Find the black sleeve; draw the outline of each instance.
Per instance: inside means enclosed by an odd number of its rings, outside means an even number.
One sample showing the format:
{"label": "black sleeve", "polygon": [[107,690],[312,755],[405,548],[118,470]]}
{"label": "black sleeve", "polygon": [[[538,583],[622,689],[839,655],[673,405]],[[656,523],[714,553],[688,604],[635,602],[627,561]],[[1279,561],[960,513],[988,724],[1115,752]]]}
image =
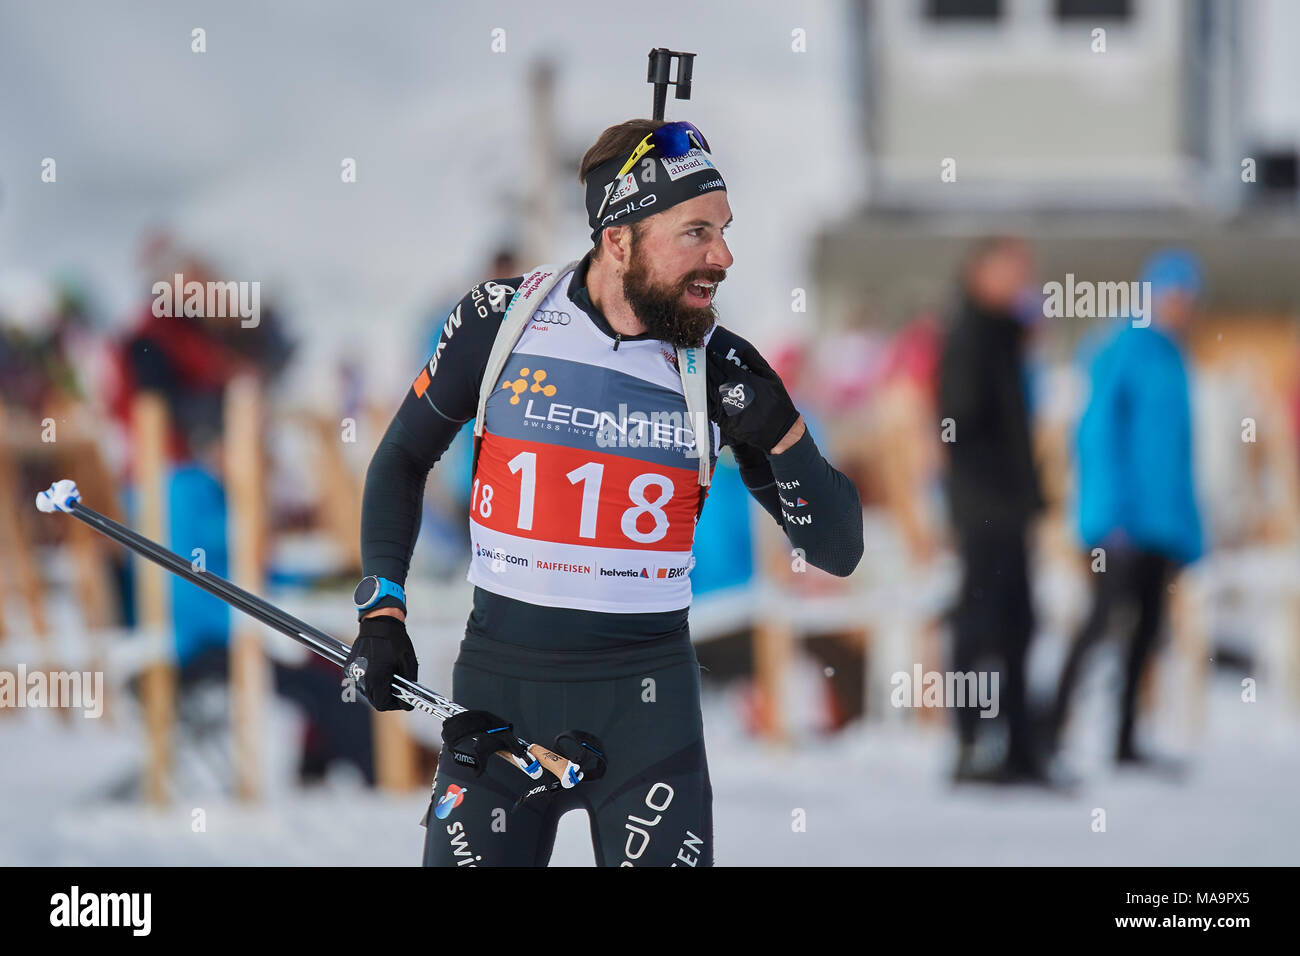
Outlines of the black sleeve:
{"label": "black sleeve", "polygon": [[[773,517],[796,548],[802,549],[808,563],[837,576],[846,577],[857,567],[864,550],[861,502],[851,481],[827,462],[816,447],[809,429],[796,443],[778,456],[742,443],[730,443],[744,483],[753,498]],[[753,346],[726,328],[717,327],[707,342],[708,349],[744,368],[739,357]]]}
{"label": "black sleeve", "polygon": [[[432,356],[419,373],[380,442],[367,471],[362,503],[361,548],[364,575],[375,574],[404,586],[420,525],[423,495],[428,472],[443,455],[463,425],[476,415],[480,385],[505,309],[521,277],[483,282],[464,296],[445,321]],[[375,607],[396,606],[395,598],[383,598]]]}
{"label": "black sleeve", "polygon": [[810,430],[805,429],[804,435],[781,454],[767,456],[775,482],[784,529],[792,545],[803,550],[807,562],[836,576],[846,577],[856,568],[864,552],[863,528],[861,504],[856,488],[847,477],[829,464],[817,449]]}
{"label": "black sleeve", "polygon": [[732,449],[743,483],[750,494],[775,520],[784,529],[776,480],[766,454],[761,450],[743,443],[729,444]]}

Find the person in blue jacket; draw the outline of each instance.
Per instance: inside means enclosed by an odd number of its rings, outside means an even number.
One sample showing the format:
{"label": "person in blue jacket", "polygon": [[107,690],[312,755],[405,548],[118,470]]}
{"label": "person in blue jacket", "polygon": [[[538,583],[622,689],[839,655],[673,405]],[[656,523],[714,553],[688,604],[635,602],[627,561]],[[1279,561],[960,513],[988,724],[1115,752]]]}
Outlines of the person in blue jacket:
{"label": "person in blue jacket", "polygon": [[1195,310],[1202,285],[1200,265],[1190,253],[1170,249],[1151,256],[1142,273],[1149,311],[1143,319],[1122,318],[1105,342],[1090,349],[1091,394],[1078,428],[1078,531],[1090,555],[1094,590],[1092,610],[1073,643],[1061,675],[1046,737],[1049,751],[1057,749],[1084,656],[1106,635],[1114,611],[1128,606],[1137,608],[1128,641],[1115,758],[1121,764],[1150,764],[1160,762],[1134,746],[1134,726],[1139,683],[1152,654],[1163,616],[1167,584],[1178,569],[1200,558],[1203,550],[1202,525],[1194,490],[1191,404],[1186,362],[1180,340]]}

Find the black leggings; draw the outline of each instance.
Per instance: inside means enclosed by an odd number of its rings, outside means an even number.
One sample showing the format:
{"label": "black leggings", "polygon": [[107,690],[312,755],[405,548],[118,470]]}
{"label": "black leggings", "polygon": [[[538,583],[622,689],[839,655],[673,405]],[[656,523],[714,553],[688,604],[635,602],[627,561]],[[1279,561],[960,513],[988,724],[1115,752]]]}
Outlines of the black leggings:
{"label": "black leggings", "polygon": [[1117,756],[1132,754],[1138,689],[1141,677],[1154,649],[1162,617],[1166,584],[1174,567],[1169,559],[1152,552],[1112,549],[1108,556],[1108,566],[1106,572],[1095,572],[1094,599],[1090,615],[1075,639],[1061,673],[1052,718],[1053,744],[1058,740],[1068,718],[1073,692],[1079,678],[1084,657],[1108,632],[1112,616],[1117,609],[1132,608],[1137,612],[1128,641],[1117,745]]}
{"label": "black leggings", "polygon": [[[688,642],[674,651],[675,662],[648,667],[624,666],[619,677],[565,679],[592,673],[590,652],[558,652],[541,666],[502,658],[503,644],[467,638],[453,672],[453,698],[464,707],[489,710],[512,721],[518,735],[547,747],[564,731],[579,729],[595,734],[605,744],[608,768],[604,777],[532,799],[515,812],[510,810],[519,795],[534,784],[513,765],[494,757],[482,777],[451,759],[440,760],[431,801],[423,860],[425,866],[543,866],[549,863],[559,817],[573,808],[587,810],[597,866],[711,866],[713,862],[712,799],[702,729],[698,665]],[[458,805],[443,799],[453,785],[465,791]],[[513,675],[525,672],[545,679],[524,679]]]}
{"label": "black leggings", "polygon": [[[1031,595],[1024,528],[992,528],[965,531],[959,539],[964,571],[958,603],[953,612],[953,670],[960,672],[973,672],[984,658],[993,658],[999,674],[1000,712],[996,722],[1006,722],[1008,743],[1007,763],[1019,766],[1031,761],[1031,725],[1026,694],[1026,661],[1035,623]],[[974,706],[958,707],[956,715],[960,743],[967,746],[975,744],[979,726],[985,723]]]}

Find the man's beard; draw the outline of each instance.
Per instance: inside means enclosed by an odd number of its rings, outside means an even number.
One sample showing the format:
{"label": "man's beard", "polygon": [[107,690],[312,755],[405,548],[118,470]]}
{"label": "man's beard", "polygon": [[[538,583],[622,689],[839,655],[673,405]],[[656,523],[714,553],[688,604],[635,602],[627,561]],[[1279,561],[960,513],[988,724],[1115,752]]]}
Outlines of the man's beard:
{"label": "man's beard", "polygon": [[705,336],[716,323],[715,290],[707,306],[698,308],[685,305],[683,301],[687,286],[694,281],[720,282],[726,275],[724,270],[704,270],[689,274],[671,288],[651,283],[645,258],[637,254],[635,244],[631,251],[631,263],[623,277],[623,293],[634,314],[646,327],[647,333],[676,347],[703,347]]}

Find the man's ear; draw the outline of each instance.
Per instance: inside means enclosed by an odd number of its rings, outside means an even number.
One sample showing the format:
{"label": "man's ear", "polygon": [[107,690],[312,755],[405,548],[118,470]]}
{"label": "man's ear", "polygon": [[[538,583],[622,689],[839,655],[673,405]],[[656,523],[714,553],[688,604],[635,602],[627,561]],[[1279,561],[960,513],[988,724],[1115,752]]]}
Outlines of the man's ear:
{"label": "man's ear", "polygon": [[610,256],[612,260],[620,265],[625,266],[630,262],[630,252],[632,233],[630,226],[608,226],[602,231],[601,240],[603,244],[603,253]]}

